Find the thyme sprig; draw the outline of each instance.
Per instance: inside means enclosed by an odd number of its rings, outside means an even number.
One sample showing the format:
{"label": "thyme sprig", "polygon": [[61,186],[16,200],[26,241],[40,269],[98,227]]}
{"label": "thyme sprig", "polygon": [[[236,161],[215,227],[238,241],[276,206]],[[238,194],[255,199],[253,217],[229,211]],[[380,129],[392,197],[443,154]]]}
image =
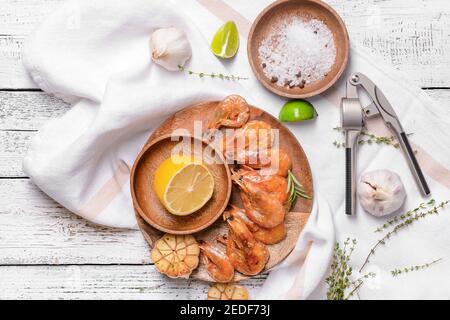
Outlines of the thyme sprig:
{"label": "thyme sprig", "polygon": [[[367,145],[378,144],[382,144],[389,145],[397,149],[401,148],[399,144],[394,136],[379,136],[364,130],[363,130],[359,139],[358,140],[358,144],[360,145],[369,144]],[[344,148],[346,147],[345,142],[340,142],[335,140],[333,143],[337,148]],[[344,130],[340,127],[336,127],[332,129],[342,132]],[[406,135],[411,137],[412,132]],[[368,137],[365,140],[364,137]]]}
{"label": "thyme sprig", "polygon": [[[356,239],[347,238],[344,242],[343,248],[341,248],[340,244],[336,243],[334,248],[330,274],[325,281],[328,285],[327,296],[327,300],[347,300],[363,285],[364,281],[370,277],[374,277],[376,273],[370,272],[353,281],[350,280],[353,270],[349,264],[351,256],[355,249],[357,243]],[[350,291],[347,295],[348,289]]]}
{"label": "thyme sprig", "polygon": [[368,272],[356,280],[351,283],[351,287],[353,287],[353,288],[349,293],[345,299],[346,300],[347,300],[354,295],[354,293],[365,283],[363,282],[369,278],[373,278],[377,275],[373,272]]}
{"label": "thyme sprig", "polygon": [[378,247],[382,245],[385,245],[387,241],[391,238],[391,236],[395,234],[399,231],[419,220],[434,214],[438,214],[440,209],[444,208],[450,201],[444,201],[428,210],[414,213],[409,217],[406,218],[396,225],[395,225],[393,229],[387,233],[380,239],[376,243],[371,249],[368,254],[366,258],[359,271],[361,272],[370,260],[370,259],[375,253]]}
{"label": "thyme sprig", "polygon": [[345,297],[345,292],[350,284],[350,278],[353,271],[352,267],[348,265],[352,254],[355,248],[357,243],[356,239],[347,238],[344,242],[344,247],[341,249],[339,242],[335,244],[331,266],[331,271],[330,275],[326,278],[325,282],[328,284],[327,297],[328,300],[343,300]]}
{"label": "thyme sprig", "polygon": [[381,232],[395,225],[401,221],[404,221],[409,218],[413,217],[414,214],[418,213],[418,212],[434,205],[436,201],[434,200],[436,199],[430,199],[429,201],[421,203],[415,208],[403,214],[396,216],[391,219],[387,220],[383,225],[377,228],[374,232]]}
{"label": "thyme sprig", "polygon": [[300,197],[307,199],[312,199],[312,197],[307,194],[306,191],[303,186],[297,179],[294,175],[290,169],[288,172],[287,180],[288,178],[288,183],[287,190],[289,197],[288,196],[288,201],[291,207],[295,204],[299,196]]}
{"label": "thyme sprig", "polygon": [[395,277],[401,274],[417,271],[425,269],[442,260],[442,258],[440,258],[421,265],[417,265],[401,268],[397,268],[390,271],[392,276]]}
{"label": "thyme sprig", "polygon": [[179,71],[188,73],[190,75],[195,75],[199,77],[200,78],[208,77],[212,78],[216,78],[224,80],[237,81],[242,80],[246,80],[250,79],[248,77],[244,77],[233,75],[218,73],[214,73],[198,72],[185,68],[184,66],[178,65],[178,67]]}

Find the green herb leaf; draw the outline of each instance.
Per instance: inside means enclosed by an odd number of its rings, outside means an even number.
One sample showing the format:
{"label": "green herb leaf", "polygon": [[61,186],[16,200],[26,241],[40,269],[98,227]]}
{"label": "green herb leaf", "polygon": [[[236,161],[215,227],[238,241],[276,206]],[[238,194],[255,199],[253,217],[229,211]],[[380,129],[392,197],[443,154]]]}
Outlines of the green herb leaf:
{"label": "green herb leaf", "polygon": [[[369,262],[372,255],[373,256],[380,245],[385,245],[388,240],[395,234],[399,231],[412,224],[415,222],[434,214],[438,214],[440,210],[444,208],[450,201],[450,200],[444,201],[436,205],[435,204],[434,198],[425,204],[421,204],[416,208],[412,210],[405,214],[403,218],[398,219],[398,224],[394,225],[392,230],[387,233],[380,239],[379,239],[371,249],[359,271],[361,272]],[[426,211],[427,205],[434,205],[431,209],[427,210]],[[385,228],[384,224],[382,227],[377,229],[378,230],[383,231]]]}
{"label": "green herb leaf", "polygon": [[287,194],[288,192],[288,201],[291,207],[295,204],[299,196],[300,197],[307,199],[311,199],[313,198],[309,195],[307,193],[303,186],[297,179],[292,172],[292,171],[289,170],[287,180],[288,178]]}
{"label": "green herb leaf", "polygon": [[200,78],[208,77],[213,78],[211,79],[218,78],[224,80],[228,80],[237,81],[242,80],[246,80],[250,79],[248,77],[244,77],[232,75],[226,75],[219,73],[212,73],[198,72],[191,70],[188,69],[183,66],[179,65],[178,68],[180,72],[185,72],[190,75],[195,75],[199,77]]}
{"label": "green herb leaf", "polygon": [[403,273],[405,273],[422,270],[427,268],[442,260],[442,258],[440,258],[430,262],[420,265],[413,266],[401,268],[397,268],[390,271],[391,275],[394,277],[395,277]]}
{"label": "green herb leaf", "polygon": [[[378,136],[372,133],[362,130],[358,142],[359,145],[369,144],[370,145],[375,143],[376,144],[382,144],[389,145],[399,150],[400,146],[400,145],[397,141],[394,136]],[[338,148],[345,148],[345,142],[341,142],[335,141],[332,144]],[[343,128],[339,127],[332,128],[339,132],[344,132]],[[411,137],[412,132],[406,135]]]}
{"label": "green herb leaf", "polygon": [[357,279],[353,281],[350,281],[353,270],[349,264],[351,256],[355,249],[357,243],[356,239],[347,238],[344,242],[343,249],[338,242],[335,245],[330,273],[325,281],[328,285],[327,296],[327,300],[346,300],[353,296],[358,289],[363,285],[364,281],[371,277],[375,277],[376,273],[370,272],[361,276]]}

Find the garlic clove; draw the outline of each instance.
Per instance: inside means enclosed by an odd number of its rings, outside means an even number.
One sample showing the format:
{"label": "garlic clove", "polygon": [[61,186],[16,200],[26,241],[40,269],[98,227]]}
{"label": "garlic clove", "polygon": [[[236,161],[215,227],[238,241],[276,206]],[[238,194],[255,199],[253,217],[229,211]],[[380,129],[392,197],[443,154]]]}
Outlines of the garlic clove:
{"label": "garlic clove", "polygon": [[404,186],[399,176],[394,172],[387,170],[377,170],[363,174],[358,184],[357,190],[360,203],[364,210],[373,215],[379,217],[390,214],[398,210],[403,204],[406,198],[406,194]]}
{"label": "garlic clove", "polygon": [[149,45],[151,53],[151,57],[153,61],[170,71],[177,71],[180,66],[184,66],[186,62],[191,56],[192,52],[190,44],[184,32],[174,27],[168,28],[161,28],[154,31],[150,37]]}

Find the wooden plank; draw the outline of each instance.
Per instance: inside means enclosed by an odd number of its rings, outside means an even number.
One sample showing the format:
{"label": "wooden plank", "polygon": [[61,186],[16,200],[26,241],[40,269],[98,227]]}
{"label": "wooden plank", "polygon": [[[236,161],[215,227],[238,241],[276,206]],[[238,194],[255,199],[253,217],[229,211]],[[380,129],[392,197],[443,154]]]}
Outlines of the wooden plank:
{"label": "wooden plank", "polygon": [[[372,0],[326,0],[341,14],[347,25],[351,36],[352,43],[370,50],[374,55],[378,56],[398,69],[407,73],[416,84],[425,87],[450,87],[450,81],[447,71],[450,67],[450,2],[446,0],[427,1],[423,0],[388,0],[384,1]],[[45,17],[50,12],[61,5],[64,1],[58,0],[7,0],[2,6],[2,14],[0,14],[0,24],[3,28],[0,32],[0,88],[32,88],[36,87],[25,72],[21,63],[21,53],[25,36],[29,34]],[[239,10],[239,1],[228,1]]]}
{"label": "wooden plank", "polygon": [[36,88],[36,86],[27,73],[22,63],[22,52],[24,40],[23,36],[0,35],[0,88]]}
{"label": "wooden plank", "polygon": [[64,4],[65,0],[2,0],[0,15],[0,21],[1,29],[0,34],[19,35],[26,35],[31,33],[36,27],[40,23],[52,12]]}
{"label": "wooden plank", "polygon": [[425,92],[441,106],[447,107],[450,108],[450,89],[439,89],[437,90],[426,90]]}
{"label": "wooden plank", "polygon": [[20,177],[26,177],[26,176],[22,169],[22,159],[25,154],[29,144],[31,137],[37,133],[33,131],[0,131],[0,177],[11,177],[15,178]]}
{"label": "wooden plank", "polygon": [[111,228],[96,225],[71,213],[66,209],[49,198],[27,179],[0,179],[0,194],[8,196],[0,196],[0,265],[29,264],[133,264],[150,264],[149,249],[140,231]]}
{"label": "wooden plank", "polygon": [[[15,266],[0,266],[0,300],[5,299],[176,299],[205,300],[210,285],[204,282],[179,279],[169,279],[158,273],[153,266]],[[265,276],[259,276],[254,279],[241,282],[244,286],[248,288],[251,293],[257,288],[261,286],[264,280]]]}
{"label": "wooden plank", "polygon": [[42,125],[44,123],[50,119],[55,118],[63,114],[69,110],[70,106],[61,100],[43,92],[32,92],[0,91],[0,130],[38,130]]}
{"label": "wooden plank", "polygon": [[0,15],[0,88],[36,88],[36,86],[24,69],[22,62],[22,51],[25,38],[34,31],[39,24],[50,14],[56,9],[60,7],[64,4],[65,0],[2,0]]}
{"label": "wooden plank", "polygon": [[28,147],[31,137],[37,132],[29,131],[0,131],[0,177],[24,177],[26,176],[22,169],[22,159]]}
{"label": "wooden plank", "polygon": [[450,65],[450,2],[446,0],[425,1],[421,0],[398,0],[392,1],[364,0],[343,1],[339,0],[327,0],[342,16],[348,27],[352,43],[367,49],[375,56],[380,57],[395,68],[404,72],[418,85],[422,87],[450,87],[450,80],[448,76]]}
{"label": "wooden plank", "polygon": [[0,91],[0,177],[26,177],[22,170],[22,159],[28,147],[31,137],[35,135],[37,130],[47,121],[60,116],[69,110],[70,106],[61,100],[43,92],[28,92],[6,91]]}

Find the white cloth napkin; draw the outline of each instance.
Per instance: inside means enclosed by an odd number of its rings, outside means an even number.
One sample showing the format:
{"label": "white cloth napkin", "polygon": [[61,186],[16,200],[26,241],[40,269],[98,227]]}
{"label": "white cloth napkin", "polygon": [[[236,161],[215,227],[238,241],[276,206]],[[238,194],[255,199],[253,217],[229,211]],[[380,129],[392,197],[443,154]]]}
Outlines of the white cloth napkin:
{"label": "white cloth napkin", "polygon": [[[255,295],[255,299],[305,299],[309,297],[317,290],[321,289],[324,278],[328,271],[328,266],[332,257],[333,241],[335,237],[331,212],[327,202],[320,193],[316,192],[316,195],[311,215],[292,253],[283,261],[280,264],[273,268],[263,286]],[[317,296],[318,300],[324,297]]]}
{"label": "white cloth napkin", "polygon": [[176,26],[187,33],[193,49],[192,68],[204,68],[208,70],[221,70],[220,63],[211,56],[206,43],[192,22],[166,1],[95,1],[70,2],[49,18],[27,44],[25,51],[25,64],[39,87],[72,103],[72,109],[62,117],[46,124],[34,140],[24,161],[24,170],[41,189],[70,210],[92,221],[109,226],[135,228],[136,224],[131,202],[128,175],[137,154],[153,129],[171,114],[187,105],[210,99],[222,98],[229,93],[237,92],[245,95],[238,83],[203,80],[177,72],[170,72],[151,62],[148,40],[153,30],[162,27]]}
{"label": "white cloth napkin", "polygon": [[[284,100],[267,92],[255,79],[248,64],[244,43],[235,58],[228,62],[219,61],[210,53],[209,42],[215,30],[223,23],[221,19],[238,21],[243,43],[251,22],[219,0],[159,1],[138,0],[128,1],[70,1],[47,19],[27,42],[24,55],[26,66],[36,83],[43,89],[72,103],[72,109],[60,118],[47,123],[32,142],[24,161],[24,170],[43,191],[73,212],[97,223],[117,227],[136,227],[129,189],[129,170],[138,152],[153,129],[174,111],[190,104],[208,99],[221,98],[231,93],[237,93],[276,116]],[[339,101],[344,92],[343,81],[321,97],[311,99],[319,114],[318,119],[308,123],[289,125],[290,130],[297,136],[310,160],[316,187],[322,194],[317,195],[312,215],[293,253],[272,273],[256,298],[324,298],[324,282],[334,243],[333,212],[339,241],[349,235],[358,238],[359,244],[353,261],[359,262],[378,236],[371,231],[384,220],[373,218],[358,208],[358,215],[350,218],[343,214],[344,184],[344,162],[343,151],[334,147],[332,142],[343,138],[331,128],[339,125]],[[449,137],[450,112],[436,105],[423,93],[393,71],[353,48],[348,72],[362,71],[378,83],[392,103],[407,131],[415,134],[411,137],[435,198],[442,199],[449,194],[450,147],[444,140]],[[382,279],[361,292],[361,298],[450,297],[449,263],[445,259],[432,270],[414,274],[398,280],[389,278],[389,268],[448,255],[450,238],[444,228],[449,225],[449,214],[433,217],[392,240],[392,245],[374,259]],[[174,26],[184,29],[192,45],[193,55],[187,67],[200,71],[225,72],[251,77],[248,81],[236,83],[197,77],[166,71],[150,61],[148,37],[155,28]],[[413,208],[421,199],[400,151],[386,146],[363,146],[358,154],[358,165],[360,172],[377,168],[388,168],[399,173],[407,188],[408,198],[405,208]],[[254,17],[262,8],[259,2],[244,7],[246,17]],[[383,127],[371,120],[370,129],[383,134]]]}

